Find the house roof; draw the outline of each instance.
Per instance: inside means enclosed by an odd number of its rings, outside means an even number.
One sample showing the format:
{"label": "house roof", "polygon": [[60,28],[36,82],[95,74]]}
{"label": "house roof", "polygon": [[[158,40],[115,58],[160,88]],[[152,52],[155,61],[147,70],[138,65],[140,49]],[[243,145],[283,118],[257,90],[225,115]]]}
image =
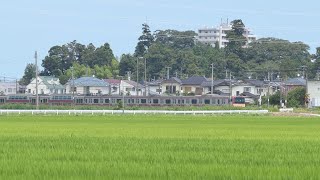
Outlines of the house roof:
{"label": "house roof", "polygon": [[193,76],[187,79],[183,80],[182,79],[182,84],[185,85],[199,85],[199,86],[204,82],[208,80],[204,77],[202,76]]}
{"label": "house roof", "polygon": [[152,86],[158,86],[164,81],[160,79],[159,80],[155,80],[150,82],[146,82],[147,85]]}
{"label": "house roof", "polygon": [[68,84],[73,84],[74,82],[74,86],[79,87],[85,86],[98,87],[104,87],[109,85],[109,83],[108,83],[103,80],[97,79],[99,78],[91,77],[82,77],[74,80],[70,80],[69,79]]}
{"label": "house roof", "polygon": [[[48,89],[64,89],[64,86],[60,84],[59,79],[60,78],[56,78],[51,76],[38,76],[39,79],[41,79],[43,84],[47,86]],[[30,81],[32,81],[36,78],[34,78]]]}
{"label": "house roof", "polygon": [[104,79],[104,81],[110,84],[115,85],[119,85],[121,82],[121,80],[115,79]]}
{"label": "house roof", "polygon": [[261,87],[265,85],[264,81],[262,81],[254,79],[248,79],[243,81],[245,82],[243,83],[248,83],[253,85],[257,87]]}
{"label": "house roof", "polygon": [[170,77],[172,78],[162,81],[162,83],[176,83],[181,84],[182,82],[179,78],[175,77]]}
{"label": "house roof", "polygon": [[255,95],[251,93],[247,92],[242,92],[244,93],[241,93],[242,96],[252,98],[254,99],[258,99],[260,96],[259,95]]}
{"label": "house roof", "polygon": [[285,85],[290,86],[306,86],[306,80],[302,78],[290,78],[292,79],[288,79],[285,83]]}
{"label": "house roof", "polygon": [[139,87],[143,87],[144,86],[134,81],[128,80],[123,80],[123,82],[124,82],[131,85],[135,87],[138,85]]}

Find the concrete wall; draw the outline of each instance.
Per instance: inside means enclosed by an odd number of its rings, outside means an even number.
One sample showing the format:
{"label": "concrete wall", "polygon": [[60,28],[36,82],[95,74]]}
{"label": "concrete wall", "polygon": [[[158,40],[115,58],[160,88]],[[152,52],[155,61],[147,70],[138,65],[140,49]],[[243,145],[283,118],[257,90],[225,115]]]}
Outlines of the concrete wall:
{"label": "concrete wall", "polygon": [[310,95],[309,96],[311,102],[308,104],[313,107],[320,107],[320,81],[308,81],[308,92],[306,92]]}

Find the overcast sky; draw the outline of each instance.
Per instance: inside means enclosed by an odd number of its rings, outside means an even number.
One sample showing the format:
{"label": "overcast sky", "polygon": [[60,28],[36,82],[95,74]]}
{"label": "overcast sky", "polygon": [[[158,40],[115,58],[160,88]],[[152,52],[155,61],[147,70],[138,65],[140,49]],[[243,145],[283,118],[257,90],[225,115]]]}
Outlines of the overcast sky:
{"label": "overcast sky", "polygon": [[320,46],[320,26],[319,22],[320,16],[320,2],[315,0],[294,1],[284,0],[253,1],[245,0],[214,1],[210,0],[159,0],[155,1],[147,0],[75,0],[56,0],[52,1],[36,0],[0,0],[0,48],[1,52],[0,61],[1,66],[0,76],[20,78],[27,63],[33,62],[34,51],[38,50],[40,65],[42,60],[47,54],[49,48],[55,45],[61,45],[76,40],[83,44],[93,43],[97,47],[106,42],[110,44],[116,56],[126,53],[132,53],[141,33],[141,24],[147,20],[152,31],[160,29],[195,30],[200,27],[219,25],[221,18],[225,20],[241,19],[258,37],[273,37],[286,39],[292,41],[301,41],[311,46],[310,52],[315,52],[315,48]]}

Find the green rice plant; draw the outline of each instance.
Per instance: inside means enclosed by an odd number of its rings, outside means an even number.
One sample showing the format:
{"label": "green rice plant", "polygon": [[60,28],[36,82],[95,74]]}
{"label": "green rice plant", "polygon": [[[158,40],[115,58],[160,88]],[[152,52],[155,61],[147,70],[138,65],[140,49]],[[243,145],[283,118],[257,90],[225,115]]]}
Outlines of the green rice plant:
{"label": "green rice plant", "polygon": [[181,115],[177,116],[169,115],[110,115],[106,116],[0,116],[0,179],[318,179],[320,175],[320,122],[318,118],[258,116],[199,116]]}

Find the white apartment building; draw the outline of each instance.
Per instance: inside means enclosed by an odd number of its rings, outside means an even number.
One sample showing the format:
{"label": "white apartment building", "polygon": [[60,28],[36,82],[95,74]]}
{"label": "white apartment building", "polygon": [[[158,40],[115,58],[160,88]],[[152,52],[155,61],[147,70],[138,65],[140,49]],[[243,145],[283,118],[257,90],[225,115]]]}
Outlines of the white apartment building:
{"label": "white apartment building", "polygon": [[[233,28],[232,27],[230,24],[226,23],[221,23],[221,25],[217,27],[208,28],[208,27],[198,29],[198,35],[196,38],[197,41],[202,43],[205,44],[210,45],[213,47],[215,47],[217,43],[218,44],[220,48],[225,48],[229,41],[226,39],[227,31],[229,31]],[[243,36],[247,38],[247,43],[249,43],[257,39],[255,35],[251,34],[251,33],[250,29],[246,28],[245,27]]]}

